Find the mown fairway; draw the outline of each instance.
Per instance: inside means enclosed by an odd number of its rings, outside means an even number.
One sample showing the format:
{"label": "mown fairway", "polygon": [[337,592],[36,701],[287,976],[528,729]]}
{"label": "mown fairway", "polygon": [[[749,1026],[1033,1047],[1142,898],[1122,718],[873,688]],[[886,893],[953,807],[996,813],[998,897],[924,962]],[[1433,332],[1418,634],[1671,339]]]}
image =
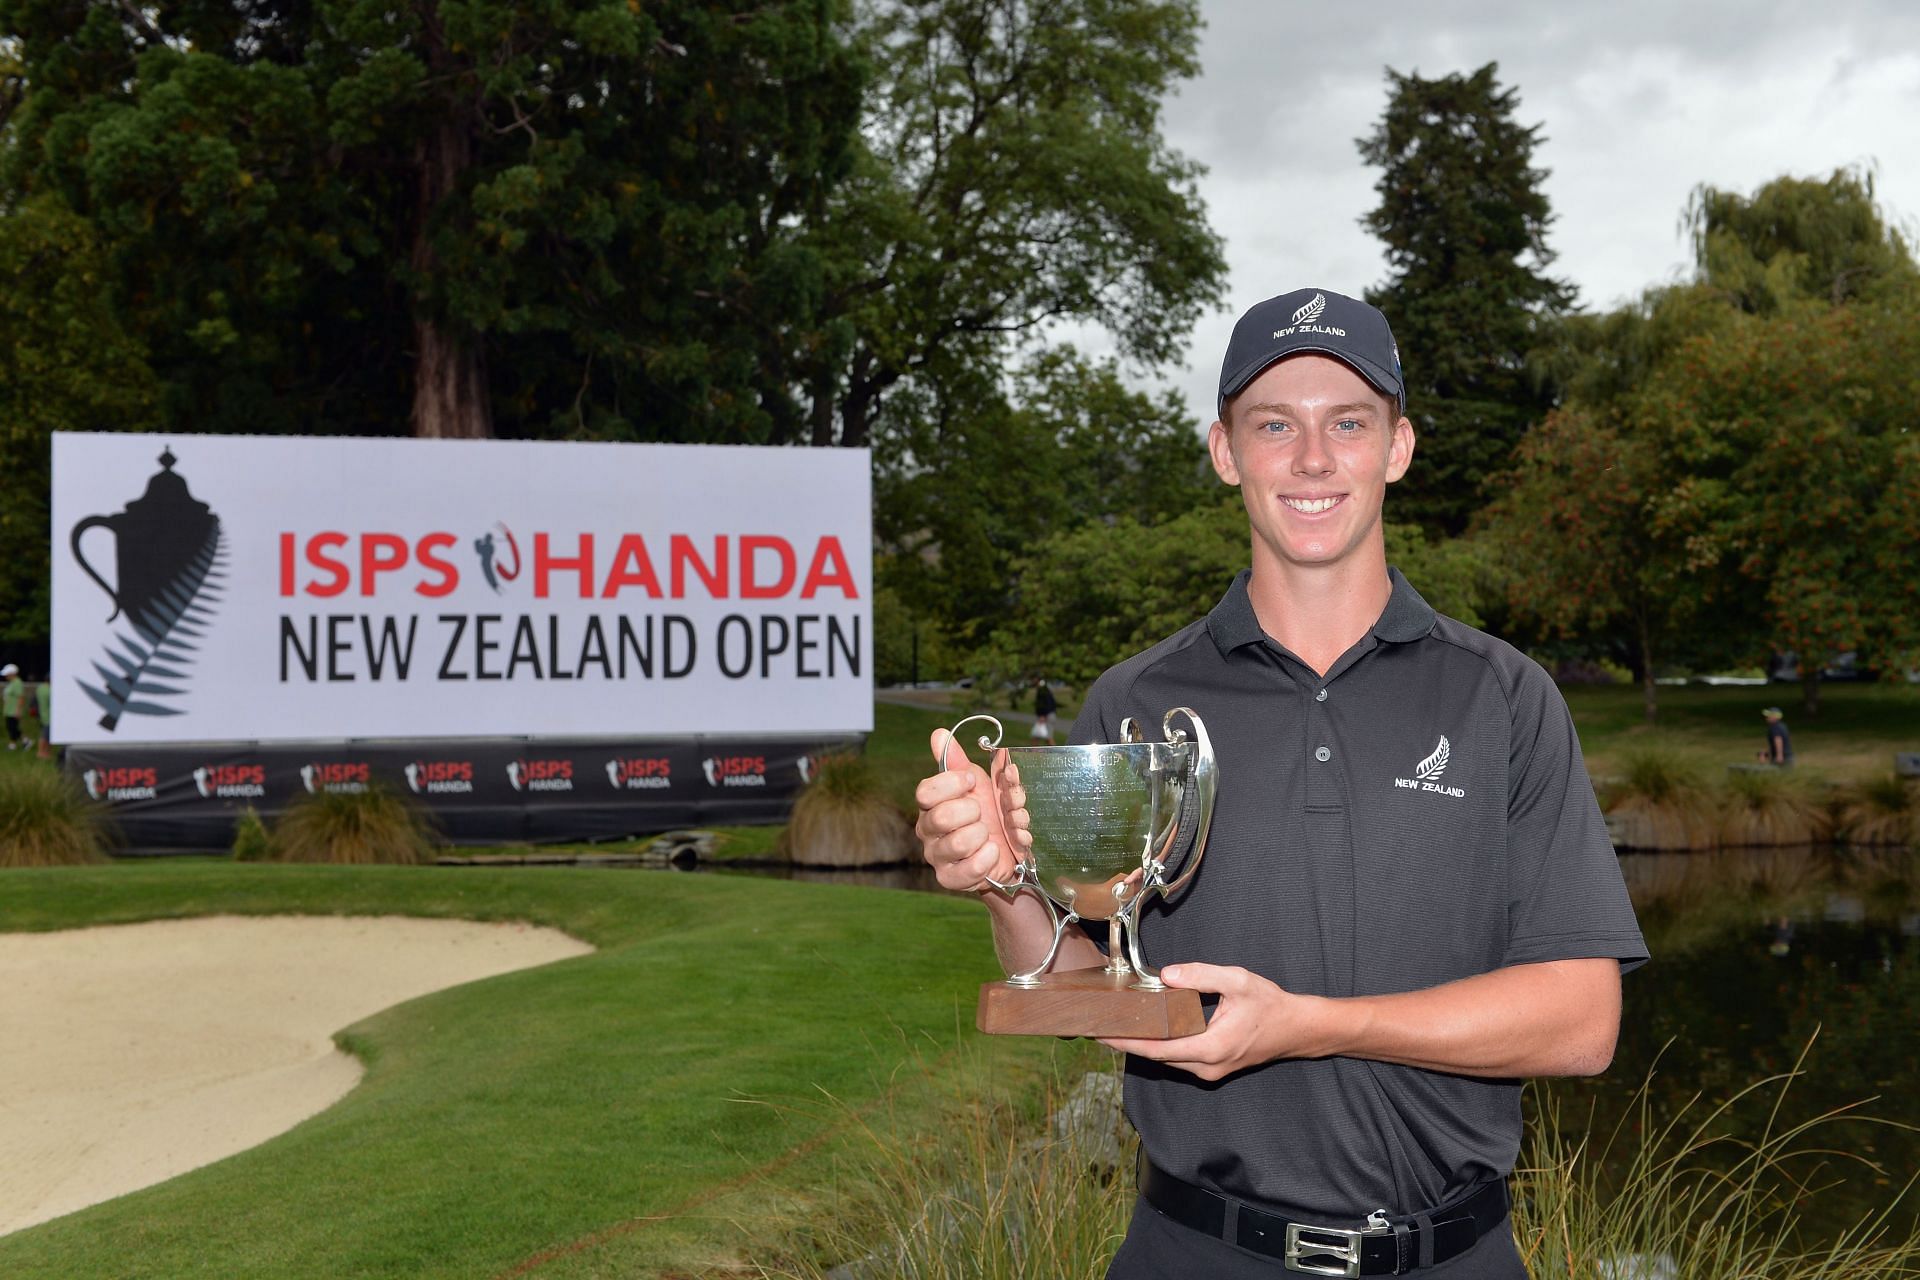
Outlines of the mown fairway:
{"label": "mown fairway", "polygon": [[396,1007],[346,1030],[340,1040],[369,1064],[365,1081],[338,1105],[265,1145],[141,1192],[0,1239],[0,1275],[68,1280],[114,1277],[635,1277],[723,1270],[775,1235],[778,1224],[831,1203],[834,1143],[883,1105],[925,1106],[976,1070],[1018,1075],[1044,1061],[1046,1046],[1027,1041],[981,1043],[970,1029],[976,984],[997,972],[977,908],[939,896],[723,877],[582,869],[342,868],[179,862],[0,874],[0,929],[19,930],[227,912],[393,913],[543,923],[600,947],[593,955],[456,988]]}

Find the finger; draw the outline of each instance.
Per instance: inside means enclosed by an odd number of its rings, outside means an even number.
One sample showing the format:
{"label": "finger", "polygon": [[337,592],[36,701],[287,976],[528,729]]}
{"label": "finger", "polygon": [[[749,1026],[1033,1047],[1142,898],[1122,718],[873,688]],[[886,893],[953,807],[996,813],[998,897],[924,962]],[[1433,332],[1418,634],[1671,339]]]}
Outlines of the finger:
{"label": "finger", "polygon": [[1207,1064],[1205,1032],[1198,1035],[1173,1039],[1101,1038],[1100,1043],[1118,1051],[1142,1058],[1161,1062],[1187,1070]]}
{"label": "finger", "polygon": [[916,804],[923,810],[932,808],[943,802],[969,793],[973,788],[973,777],[957,770],[934,774],[919,781],[915,793]]}
{"label": "finger", "polygon": [[982,806],[973,797],[963,796],[942,803],[925,812],[926,828],[929,834],[936,838],[947,836],[968,827],[979,826],[984,827]]}
{"label": "finger", "polygon": [[1237,966],[1220,966],[1196,962],[1188,962],[1164,967],[1160,975],[1168,986],[1220,994],[1235,994],[1245,992],[1249,971]]}

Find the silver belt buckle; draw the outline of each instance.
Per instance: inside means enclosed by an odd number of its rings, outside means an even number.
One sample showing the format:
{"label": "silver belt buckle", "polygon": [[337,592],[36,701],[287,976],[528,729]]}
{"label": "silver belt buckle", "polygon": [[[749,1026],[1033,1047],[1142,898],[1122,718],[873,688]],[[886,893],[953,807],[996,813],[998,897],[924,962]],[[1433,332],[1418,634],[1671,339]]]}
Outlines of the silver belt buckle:
{"label": "silver belt buckle", "polygon": [[[1317,1276],[1358,1278],[1361,1274],[1362,1240],[1391,1231],[1382,1210],[1369,1215],[1367,1229],[1349,1229],[1289,1223],[1286,1228],[1283,1264],[1288,1270]],[[1338,1258],[1340,1265],[1306,1260],[1309,1256]]]}

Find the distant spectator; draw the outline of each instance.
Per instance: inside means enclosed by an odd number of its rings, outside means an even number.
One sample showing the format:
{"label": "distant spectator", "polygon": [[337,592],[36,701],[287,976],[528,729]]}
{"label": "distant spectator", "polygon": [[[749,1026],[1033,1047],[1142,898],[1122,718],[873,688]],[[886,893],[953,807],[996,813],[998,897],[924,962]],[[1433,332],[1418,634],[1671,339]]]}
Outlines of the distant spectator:
{"label": "distant spectator", "polygon": [[1036,740],[1051,743],[1053,739],[1052,728],[1052,718],[1058,707],[1057,700],[1043,677],[1036,676],[1034,680],[1035,694],[1035,720],[1031,737]]}
{"label": "distant spectator", "polygon": [[19,667],[12,663],[0,668],[0,678],[4,678],[4,688],[0,692],[0,712],[4,717],[5,730],[8,738],[7,749],[14,750],[30,745],[22,738],[21,719],[25,704],[26,688],[22,680]]}
{"label": "distant spectator", "polygon": [[1788,767],[1794,764],[1794,755],[1790,733],[1784,722],[1782,709],[1776,706],[1764,709],[1762,713],[1766,721],[1766,746],[1757,756],[1762,762],[1778,767]]}
{"label": "distant spectator", "polygon": [[39,731],[38,756],[43,759],[53,758],[50,727],[50,680],[42,680],[35,686],[34,697],[39,723]]}

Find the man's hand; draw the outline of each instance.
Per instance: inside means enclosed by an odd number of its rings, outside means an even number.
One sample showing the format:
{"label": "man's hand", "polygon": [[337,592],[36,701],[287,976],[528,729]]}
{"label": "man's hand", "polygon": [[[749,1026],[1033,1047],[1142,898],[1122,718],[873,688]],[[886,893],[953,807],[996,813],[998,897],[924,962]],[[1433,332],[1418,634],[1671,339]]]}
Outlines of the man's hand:
{"label": "man's hand", "polygon": [[1244,968],[1190,963],[1164,967],[1160,976],[1169,987],[1216,993],[1221,997],[1204,1033],[1170,1040],[1106,1039],[1100,1042],[1125,1053],[1167,1063],[1206,1081],[1216,1081],[1243,1069],[1280,1058],[1320,1057],[1333,1051],[1317,1042],[1324,1035],[1321,1025],[1333,1003],[1323,998],[1295,994]]}
{"label": "man's hand", "polygon": [[958,740],[948,746],[949,732],[942,728],[934,732],[929,743],[936,761],[946,758],[946,769],[921,780],[915,791],[920,811],[915,830],[923,845],[923,856],[945,889],[976,892],[990,888],[989,879],[1005,884],[1015,879],[1017,857],[1032,845],[1026,825],[1025,796],[1015,767],[1003,765],[995,777],[969,759]]}

